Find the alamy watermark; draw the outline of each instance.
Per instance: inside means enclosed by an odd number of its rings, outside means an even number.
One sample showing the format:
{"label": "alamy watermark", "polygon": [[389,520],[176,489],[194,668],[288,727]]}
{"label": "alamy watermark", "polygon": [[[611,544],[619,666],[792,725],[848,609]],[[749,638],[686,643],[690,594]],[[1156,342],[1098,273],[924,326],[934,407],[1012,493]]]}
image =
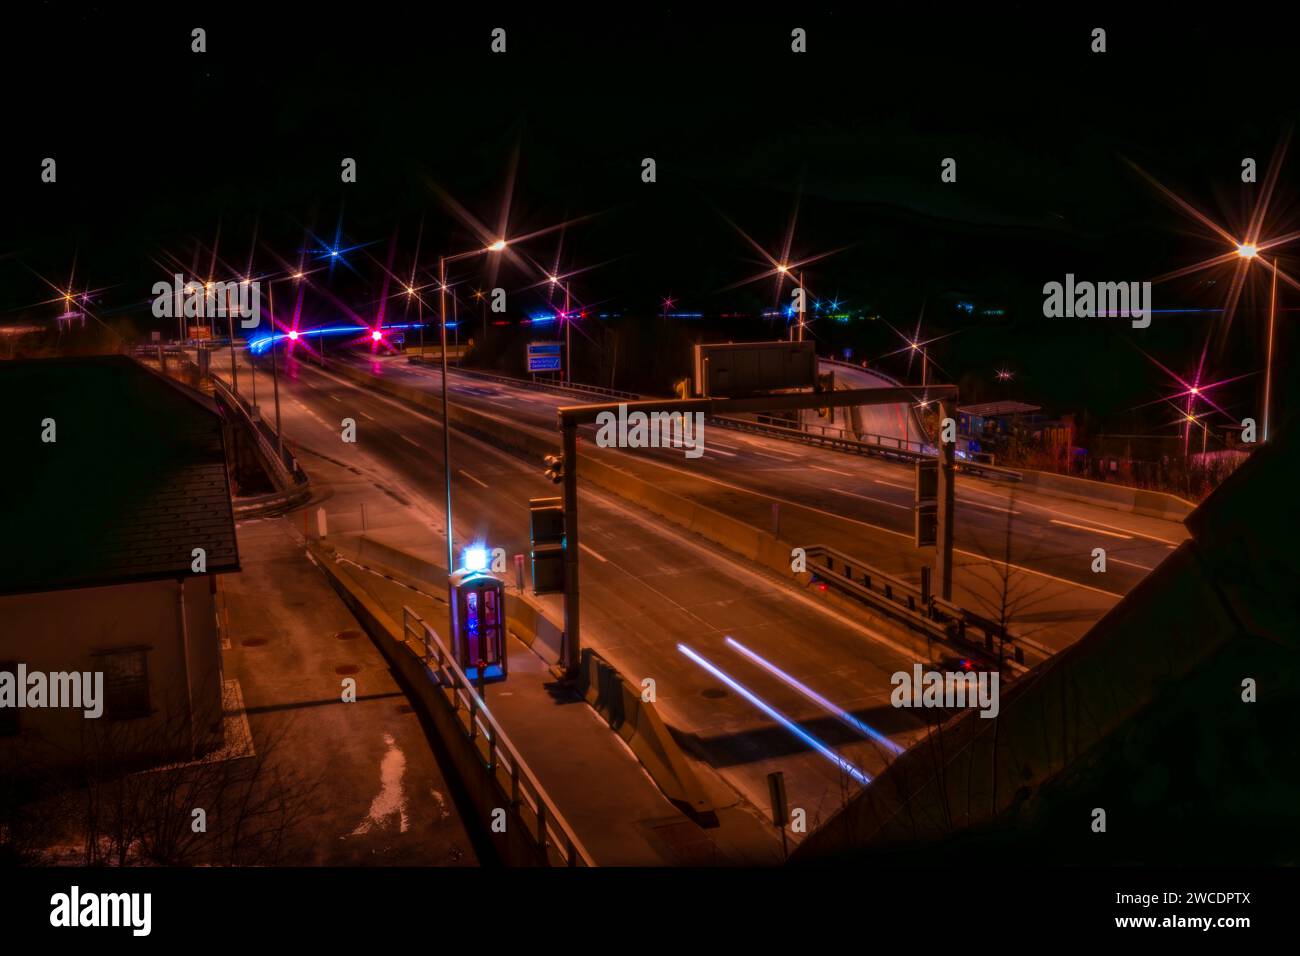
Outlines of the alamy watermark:
{"label": "alamy watermark", "polygon": [[619,403],[617,415],[610,411],[601,411],[596,418],[597,430],[596,443],[599,447],[635,448],[662,447],[684,448],[687,459],[700,458],[704,453],[704,412],[691,413],[660,411],[646,412],[638,410],[629,413],[626,403]]}
{"label": "alamy watermark", "polygon": [[1119,317],[1132,318],[1132,328],[1148,328],[1151,320],[1151,282],[1107,282],[1075,281],[1074,274],[1066,274],[1064,283],[1054,281],[1046,283],[1043,288],[1044,300],[1043,313],[1046,318],[1093,318]]}
{"label": "alamy watermark", "polygon": [[956,672],[923,671],[921,663],[916,663],[911,672],[903,671],[895,672],[890,679],[894,689],[891,694],[891,704],[897,708],[936,708],[951,709],[979,707],[981,718],[995,718],[999,712],[999,674],[995,672],[960,671]]}
{"label": "alamy watermark", "polygon": [[200,282],[196,280],[184,280],[183,274],[175,273],[171,284],[162,280],[153,285],[153,315],[158,318],[213,318],[231,316],[241,318],[240,327],[247,329],[256,328],[260,323],[260,280]]}
{"label": "alamy watermark", "polygon": [[52,672],[28,671],[25,664],[19,662],[14,671],[0,671],[0,709],[17,708],[56,708],[81,709],[85,718],[96,719],[102,715],[104,700],[104,672]]}

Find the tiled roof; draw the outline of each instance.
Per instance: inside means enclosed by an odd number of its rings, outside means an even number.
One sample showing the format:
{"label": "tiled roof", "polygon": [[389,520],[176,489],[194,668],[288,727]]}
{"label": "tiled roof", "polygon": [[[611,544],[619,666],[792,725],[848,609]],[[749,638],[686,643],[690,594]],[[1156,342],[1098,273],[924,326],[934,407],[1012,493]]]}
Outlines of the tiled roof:
{"label": "tiled roof", "polygon": [[[208,573],[239,569],[220,410],[209,398],[160,376],[124,356],[89,357],[0,363],[0,595],[191,575],[193,548],[204,548]],[[42,442],[44,420],[54,419],[56,442]]]}

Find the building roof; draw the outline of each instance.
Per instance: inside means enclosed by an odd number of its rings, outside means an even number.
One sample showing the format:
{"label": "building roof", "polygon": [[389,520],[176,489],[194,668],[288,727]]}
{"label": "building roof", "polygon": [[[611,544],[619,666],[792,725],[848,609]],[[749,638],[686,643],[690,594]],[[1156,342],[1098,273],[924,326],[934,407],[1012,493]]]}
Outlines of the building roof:
{"label": "building roof", "polygon": [[[227,472],[222,413],[210,399],[149,370],[123,355],[0,363],[0,438],[7,453],[0,475],[0,595],[192,575],[193,548],[204,548],[208,573],[238,570],[235,528]],[[42,442],[45,419],[54,419],[55,442]]]}
{"label": "building roof", "polygon": [[1029,414],[1041,411],[1040,406],[1014,401],[997,401],[959,407],[959,412],[978,417],[995,417],[1022,414]]}

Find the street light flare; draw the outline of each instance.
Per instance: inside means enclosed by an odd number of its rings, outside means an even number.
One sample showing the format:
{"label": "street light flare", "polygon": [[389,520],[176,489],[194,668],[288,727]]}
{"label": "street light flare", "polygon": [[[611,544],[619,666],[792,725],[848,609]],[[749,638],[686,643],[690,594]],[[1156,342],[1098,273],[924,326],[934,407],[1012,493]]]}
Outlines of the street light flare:
{"label": "street light flare", "polygon": [[1237,246],[1236,252],[1239,257],[1246,259],[1254,259],[1258,254],[1258,246],[1252,243],[1242,243]]}
{"label": "street light flare", "polygon": [[487,251],[495,252],[499,252],[505,249],[507,245],[507,241],[503,239],[498,239],[487,246]]}

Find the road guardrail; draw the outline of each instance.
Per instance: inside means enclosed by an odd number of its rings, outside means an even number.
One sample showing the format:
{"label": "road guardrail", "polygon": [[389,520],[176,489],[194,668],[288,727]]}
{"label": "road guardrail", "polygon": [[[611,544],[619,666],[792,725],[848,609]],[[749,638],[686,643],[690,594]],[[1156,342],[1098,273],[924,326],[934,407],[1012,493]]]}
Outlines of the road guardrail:
{"label": "road guardrail", "polygon": [[1026,672],[1024,647],[997,622],[936,596],[929,591],[927,576],[919,587],[821,544],[805,548],[814,578],[926,634],[987,658],[1017,675]]}
{"label": "road guardrail", "polygon": [[511,807],[524,823],[526,833],[536,847],[539,863],[553,865],[556,857],[562,866],[594,866],[595,862],[504,731],[496,721],[482,698],[449,652],[440,636],[417,612],[403,605],[403,642],[410,650],[412,643],[423,650],[423,662],[432,680],[442,688],[458,723],[489,776],[509,796]]}

